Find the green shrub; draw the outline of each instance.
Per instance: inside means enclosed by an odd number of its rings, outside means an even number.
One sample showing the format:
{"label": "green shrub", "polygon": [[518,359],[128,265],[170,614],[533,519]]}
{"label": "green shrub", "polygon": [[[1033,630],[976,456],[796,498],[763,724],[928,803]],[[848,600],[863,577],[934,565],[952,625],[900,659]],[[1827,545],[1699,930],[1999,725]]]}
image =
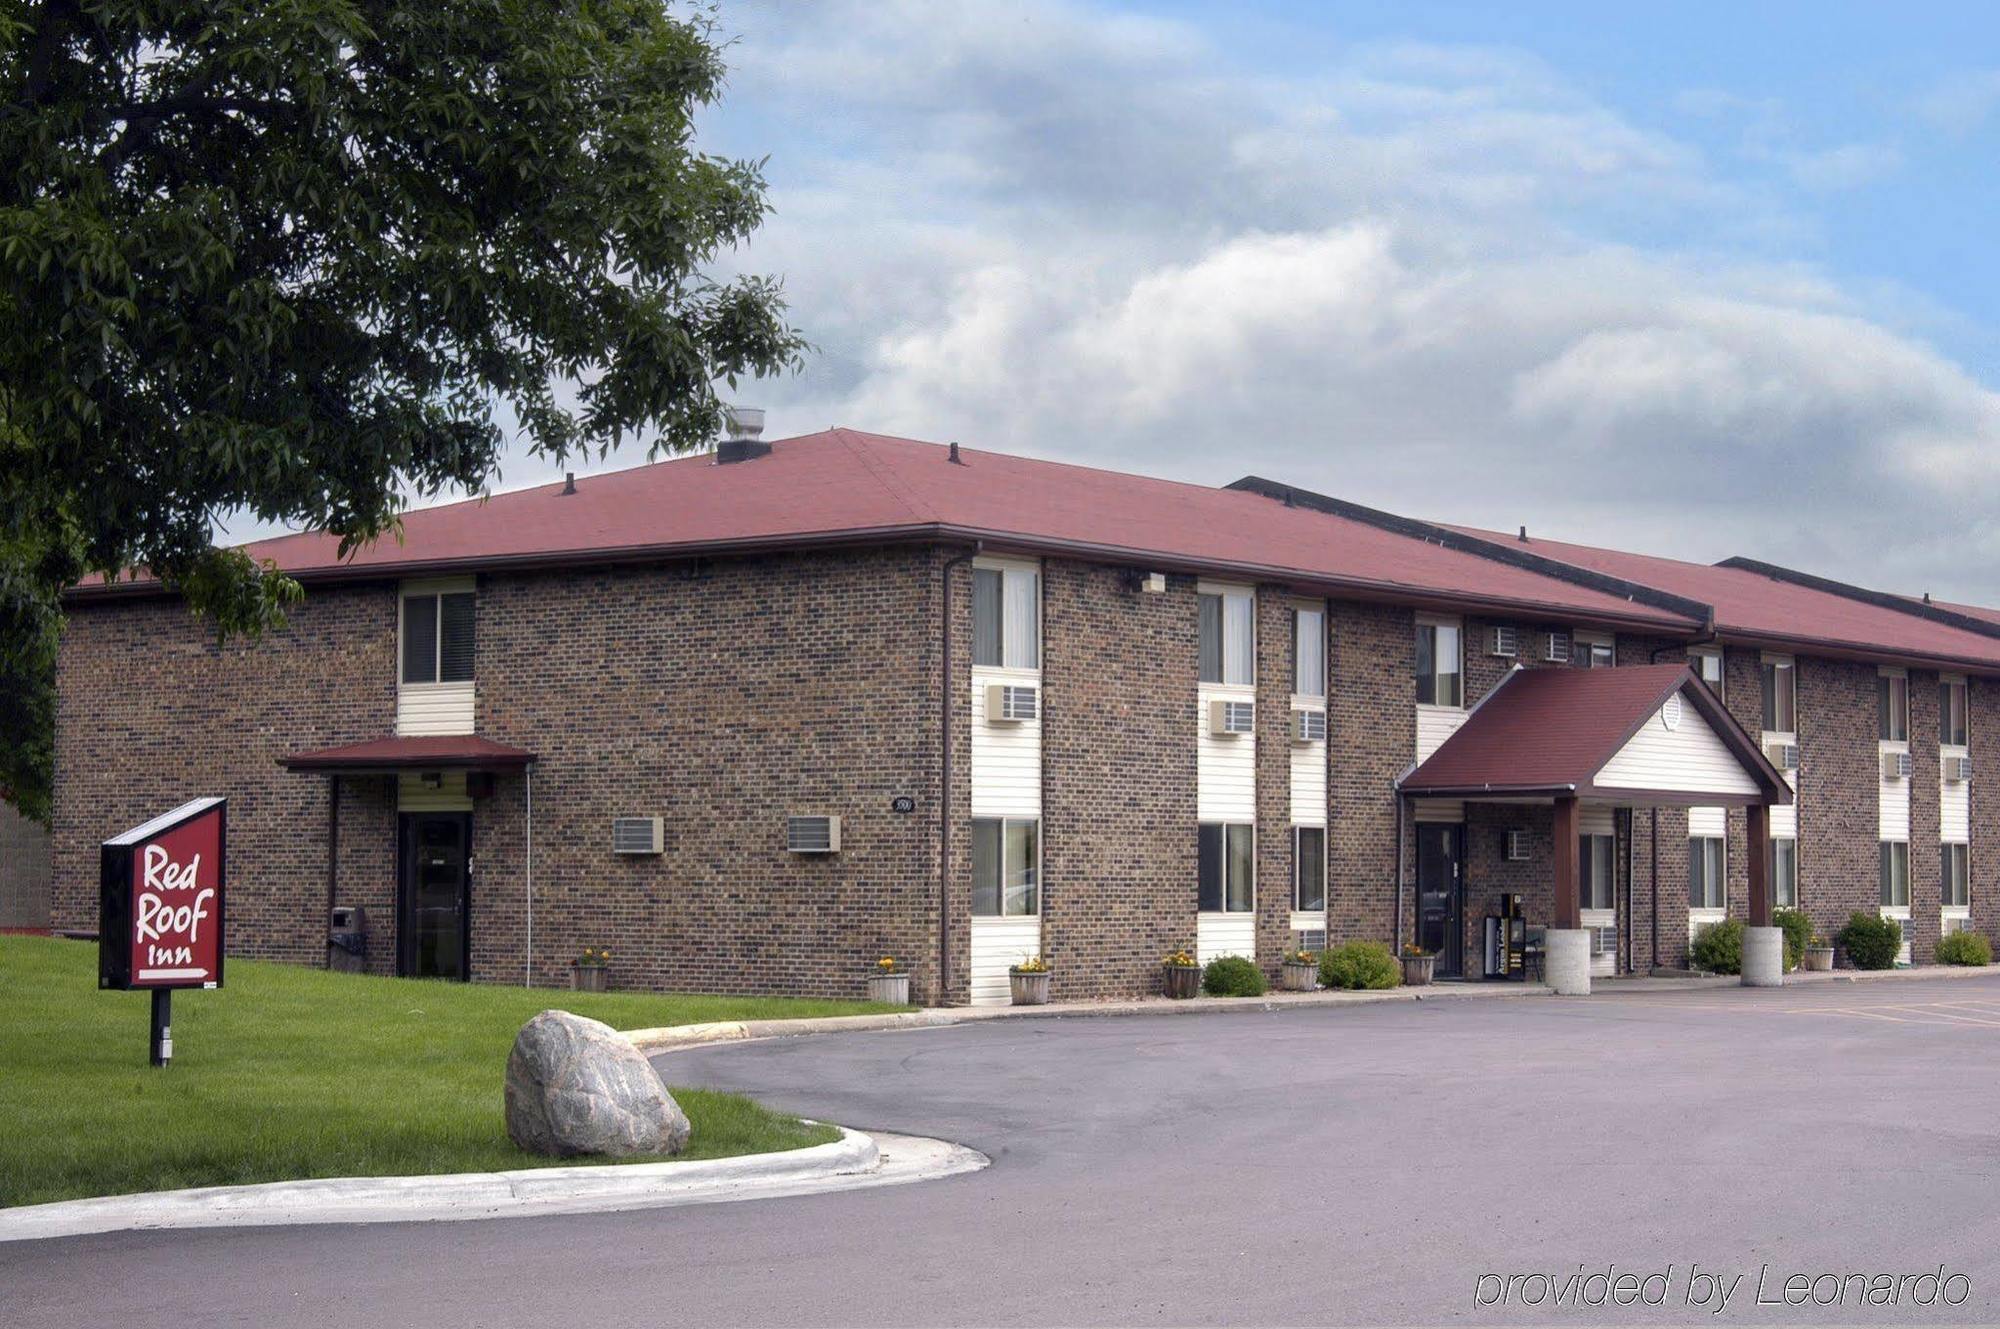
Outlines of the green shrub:
{"label": "green shrub", "polygon": [[1739,920],[1731,919],[1702,927],[1690,947],[1690,962],[1694,968],[1716,974],[1739,974],[1741,969],[1744,924]]}
{"label": "green shrub", "polygon": [[1251,997],[1265,995],[1266,982],[1262,973],[1252,961],[1242,956],[1225,956],[1210,962],[1205,968],[1202,981],[1203,991],[1212,996]]}
{"label": "green shrub", "polygon": [[1937,964],[1982,967],[1992,963],[1991,945],[1983,935],[1967,930],[1961,930],[1942,937],[1936,945],[1934,953]]}
{"label": "green shrub", "polygon": [[1798,967],[1813,936],[1813,929],[1810,919],[1803,911],[1793,908],[1779,908],[1772,912],[1772,923],[1784,931],[1784,966],[1787,972]]}
{"label": "green shrub", "polygon": [[1849,963],[1856,968],[1866,970],[1890,969],[1895,964],[1902,940],[1901,928],[1896,920],[1884,918],[1877,913],[1856,911],[1836,936],[1836,941],[1845,950]]}
{"label": "green shrub", "polygon": [[1401,979],[1401,964],[1385,944],[1369,941],[1353,941],[1323,952],[1320,963],[1320,980],[1325,987],[1336,989],[1387,989],[1399,986]]}

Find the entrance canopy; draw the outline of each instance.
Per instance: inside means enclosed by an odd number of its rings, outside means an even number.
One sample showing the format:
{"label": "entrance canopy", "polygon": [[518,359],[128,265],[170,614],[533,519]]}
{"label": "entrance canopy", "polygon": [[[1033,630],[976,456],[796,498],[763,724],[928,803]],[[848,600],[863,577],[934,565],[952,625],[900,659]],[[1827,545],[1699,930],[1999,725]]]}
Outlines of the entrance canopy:
{"label": "entrance canopy", "polygon": [[1399,783],[1399,792],[1410,797],[1541,802],[1580,799],[1593,802],[1651,806],[1764,806],[1791,802],[1791,788],[1748,733],[1684,664],[1616,668],[1516,670],[1472,710],[1452,736]]}
{"label": "entrance canopy", "polygon": [[392,737],[280,757],[279,764],[291,771],[337,774],[394,774],[414,769],[499,772],[520,770],[536,762],[535,754],[472,735]]}

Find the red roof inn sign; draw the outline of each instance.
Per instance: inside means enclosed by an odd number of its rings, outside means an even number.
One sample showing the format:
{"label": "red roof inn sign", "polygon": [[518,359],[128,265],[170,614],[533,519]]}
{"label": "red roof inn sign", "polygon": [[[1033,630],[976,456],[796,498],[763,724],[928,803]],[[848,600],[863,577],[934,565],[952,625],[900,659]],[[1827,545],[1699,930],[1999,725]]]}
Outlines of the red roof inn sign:
{"label": "red roof inn sign", "polygon": [[101,844],[100,944],[100,989],[154,991],[154,1064],[162,1066],[171,1055],[168,999],[173,988],[217,988],[222,986],[226,857],[226,799],[196,799]]}

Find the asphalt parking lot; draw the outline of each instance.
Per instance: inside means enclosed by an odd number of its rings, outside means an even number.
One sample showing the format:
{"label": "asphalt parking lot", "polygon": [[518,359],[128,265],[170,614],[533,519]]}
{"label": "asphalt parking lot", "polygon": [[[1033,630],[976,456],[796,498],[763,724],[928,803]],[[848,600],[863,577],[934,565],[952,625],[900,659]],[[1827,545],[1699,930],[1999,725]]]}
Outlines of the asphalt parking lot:
{"label": "asphalt parking lot", "polygon": [[[0,1249],[6,1323],[481,1324],[1651,1323],[1991,1323],[1999,1316],[2000,978],[1982,979],[1298,1009],[1274,1013],[1034,1021],[773,1041],[662,1056],[668,1080],[749,1091],[775,1105],[845,1123],[957,1139],[995,1158],[985,1172],[910,1187],[620,1215],[413,1226],[121,1234]],[[1788,1277],[1809,1289],[1840,1301],[1782,1305]],[[1943,1269],[1958,1306],[1908,1280]],[[1881,1274],[1897,1279],[1894,1305],[1867,1304]],[[1620,1274],[1639,1290],[1631,1305],[1614,1300]]]}

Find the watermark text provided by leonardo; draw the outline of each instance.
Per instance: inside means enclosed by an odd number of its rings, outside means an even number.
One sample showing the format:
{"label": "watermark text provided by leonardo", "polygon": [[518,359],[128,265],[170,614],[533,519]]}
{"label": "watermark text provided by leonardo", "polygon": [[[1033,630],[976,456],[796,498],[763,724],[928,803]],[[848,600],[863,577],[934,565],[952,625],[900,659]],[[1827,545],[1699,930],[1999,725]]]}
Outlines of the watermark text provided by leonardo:
{"label": "watermark text provided by leonardo", "polygon": [[1607,1307],[1665,1307],[1679,1311],[1705,1309],[1715,1315],[1751,1307],[1956,1307],[1964,1304],[1972,1292],[1968,1276],[1944,1269],[1920,1272],[1855,1271],[1781,1272],[1764,1263],[1753,1272],[1704,1268],[1699,1262],[1649,1270],[1624,1270],[1614,1264],[1597,1269],[1579,1264],[1573,1272],[1485,1272],[1476,1276],[1474,1306],[1586,1310]]}

